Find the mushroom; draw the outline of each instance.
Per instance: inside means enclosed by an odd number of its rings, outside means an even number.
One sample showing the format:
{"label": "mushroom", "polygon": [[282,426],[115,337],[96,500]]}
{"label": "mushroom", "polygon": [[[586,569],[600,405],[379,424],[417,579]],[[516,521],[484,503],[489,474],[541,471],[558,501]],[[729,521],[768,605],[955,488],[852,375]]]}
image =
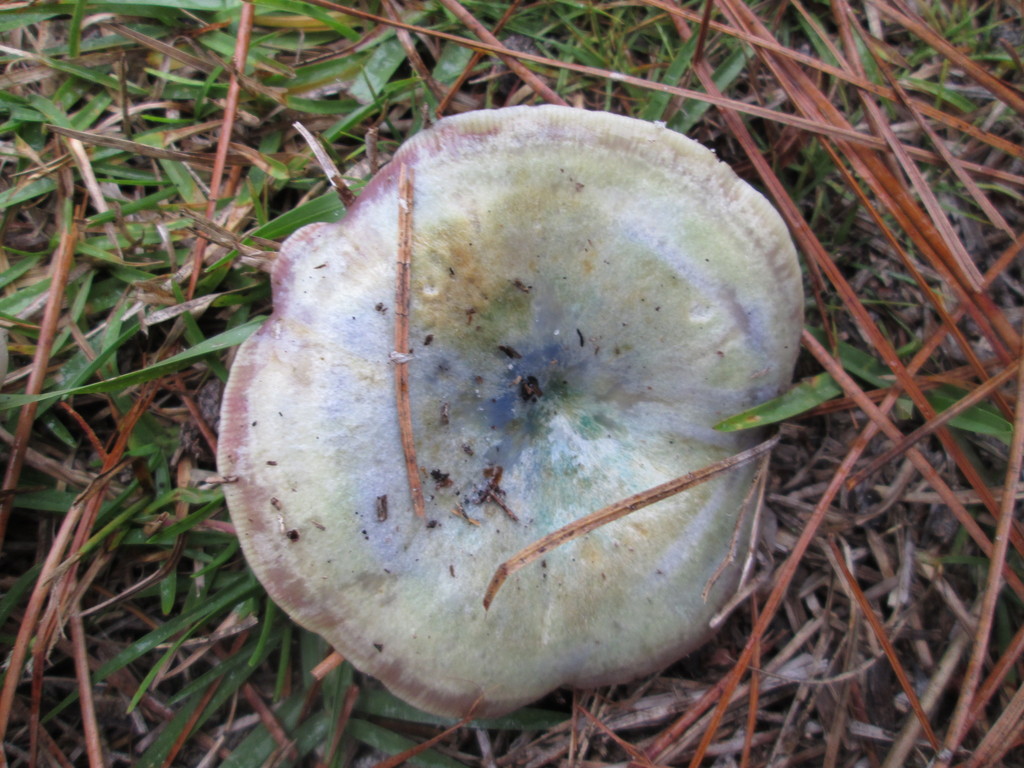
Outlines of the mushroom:
{"label": "mushroom", "polygon": [[[716,433],[716,421],[777,395],[791,380],[802,322],[801,278],[794,248],[780,217],[767,201],[700,145],[660,124],[559,106],[481,111],[445,118],[407,141],[338,223],[308,225],[287,240],[273,268],[274,313],[238,351],[224,399],[219,457],[227,502],[248,562],[275,601],[297,622],[323,636],[357,667],[415,706],[443,716],[497,716],[559,687],[625,682],[666,666],[707,639],[712,619],[737,589],[759,498],[756,465],[747,463],[552,549],[510,577],[487,609],[482,600],[497,567],[529,544],[601,508],[749,449],[762,438],[756,432]],[[401,280],[400,237],[411,238],[408,309],[395,293]],[[402,425],[395,376],[407,376],[409,418]],[[408,348],[395,349],[395,322],[408,325]]]}

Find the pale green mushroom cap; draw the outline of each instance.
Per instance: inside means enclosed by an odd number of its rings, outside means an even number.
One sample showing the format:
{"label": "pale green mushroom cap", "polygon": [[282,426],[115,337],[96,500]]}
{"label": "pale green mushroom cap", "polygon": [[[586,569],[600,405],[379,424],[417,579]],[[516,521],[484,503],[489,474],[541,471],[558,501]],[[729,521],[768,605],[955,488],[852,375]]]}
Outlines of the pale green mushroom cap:
{"label": "pale green mushroom cap", "polygon": [[[755,465],[746,465],[557,548],[509,578],[488,611],[481,601],[496,567],[531,542],[604,506],[749,448],[764,435],[715,432],[715,422],[778,394],[790,382],[802,320],[801,281],[795,251],[780,217],[766,201],[702,146],[655,123],[559,107],[522,107],[448,117],[406,142],[340,223],[310,225],[288,239],[273,269],[275,313],[239,351],[223,403],[220,472],[238,478],[224,489],[247,560],[279,606],[401,697],[426,710],[450,716],[500,714],[560,687],[622,682],[663,667],[706,639],[711,618],[736,589],[753,519]],[[400,438],[393,369],[399,169],[403,164],[414,170],[409,377],[413,431],[427,518],[414,516]],[[517,521],[492,500],[498,468],[500,497]]]}

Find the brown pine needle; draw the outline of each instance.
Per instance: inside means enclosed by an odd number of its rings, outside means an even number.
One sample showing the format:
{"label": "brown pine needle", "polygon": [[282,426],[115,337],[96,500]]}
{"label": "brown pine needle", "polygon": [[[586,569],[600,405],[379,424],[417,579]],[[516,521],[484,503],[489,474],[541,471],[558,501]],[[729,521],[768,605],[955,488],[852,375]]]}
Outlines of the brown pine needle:
{"label": "brown pine needle", "polygon": [[483,599],[484,608],[488,610],[497,593],[508,577],[552,550],[632,513],[705,482],[735,467],[750,461],[771,450],[780,438],[775,436],[751,448],[685,475],[623,499],[575,521],[547,535],[520,551],[511,558],[498,566],[488,586]]}
{"label": "brown pine needle", "polygon": [[395,313],[394,348],[391,358],[394,365],[396,402],[405,465],[415,516],[425,518],[425,503],[420,480],[413,434],[409,388],[408,366],[410,351],[409,343],[410,279],[413,231],[412,227],[413,207],[413,169],[402,164],[399,174],[398,244]]}
{"label": "brown pine needle", "polygon": [[[1007,558],[1011,527],[1014,521],[1015,500],[1014,494],[1024,461],[1024,344],[1018,358],[1016,403],[1017,407],[1014,423],[1014,438],[1011,445],[1004,487],[990,560],[984,596],[973,650],[961,688],[959,698],[943,746],[950,755],[955,754],[970,725],[968,718],[972,701],[988,656],[988,651],[995,615],[997,601],[1003,585],[1003,573]],[[939,760],[939,765],[945,765],[946,761]]]}

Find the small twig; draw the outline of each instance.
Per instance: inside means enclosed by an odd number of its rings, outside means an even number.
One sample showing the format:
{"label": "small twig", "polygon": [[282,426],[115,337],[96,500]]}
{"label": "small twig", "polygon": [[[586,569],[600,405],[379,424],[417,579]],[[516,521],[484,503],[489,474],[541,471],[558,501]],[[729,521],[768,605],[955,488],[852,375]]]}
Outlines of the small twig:
{"label": "small twig", "polygon": [[[894,441],[901,439],[903,435],[891,420],[873,403],[865,397],[863,392],[852,378],[811,333],[805,330],[802,334],[803,345],[833,377],[848,395],[853,398],[872,422],[865,428],[872,436],[876,427]],[[950,488],[930,462],[917,448],[910,448],[906,455],[923,477],[940,496],[969,534],[987,556],[992,556],[993,544],[976,520],[957,499]],[[1006,568],[1004,572],[1008,583],[1015,593],[1024,597],[1024,582],[1012,569]],[[982,489],[975,485],[975,490],[984,491],[982,501],[987,496],[991,497],[986,486]]]}
{"label": "small twig", "polygon": [[[86,487],[94,480],[95,475],[68,467],[30,447],[25,450],[24,464],[36,470],[68,484]],[[0,443],[11,445],[16,438],[0,426]],[[2,496],[13,495],[17,492],[17,488],[2,491]],[[124,489],[116,484],[111,484],[111,488],[116,492],[120,492]]]}
{"label": "small twig", "polygon": [[871,0],[870,5],[894,22],[902,26],[937,51],[944,59],[948,59],[966,72],[968,76],[1020,115],[1024,115],[1024,94],[995,76],[960,50],[944,37],[926,24],[902,13],[893,4]]}
{"label": "small twig", "polygon": [[[98,476],[90,486],[78,496],[65,515],[43,562],[40,573],[23,613],[21,623],[7,663],[7,673],[0,694],[0,743],[6,734],[14,704],[16,691],[22,679],[22,672],[31,644],[31,639],[37,634],[38,622],[56,578],[59,574],[62,560],[79,522],[94,497],[101,496],[111,478],[121,469],[121,465],[115,465]],[[4,764],[0,756],[0,765]]]}
{"label": "small twig", "polygon": [[[749,699],[742,751],[740,761],[741,768],[748,768],[756,731],[760,692],[760,674],[754,673],[751,677],[748,694]],[[755,638],[751,662],[752,668],[756,670],[761,667],[761,645],[760,638]],[[756,598],[751,600],[751,622],[756,625],[758,618],[758,604]]]}
{"label": "small twig", "polygon": [[450,512],[455,516],[474,526],[480,526],[480,521],[470,518],[465,511],[461,504],[457,503]]}
{"label": "small twig", "polygon": [[[955,675],[961,668],[961,659],[968,647],[970,636],[962,626],[955,625],[947,648],[921,697],[921,704],[927,714],[933,713],[940,699],[946,691]],[[907,764],[907,758],[916,746],[920,732],[920,722],[915,718],[909,718],[897,734],[881,768],[901,768]]]}
{"label": "small twig", "polygon": [[345,659],[338,651],[333,651],[320,662],[310,671],[310,675],[316,680],[322,682],[328,673],[341,666]]}
{"label": "small twig", "polygon": [[176,377],[181,385],[182,391],[181,398],[192,418],[195,426],[205,441],[212,455],[215,456],[218,454],[218,439],[195,399],[188,391],[180,375]]}
{"label": "small twig", "polygon": [[[444,98],[444,88],[433,76],[430,70],[417,50],[410,31],[403,29],[396,29],[396,35],[405,52],[407,60],[422,82],[430,91],[437,100]],[[383,5],[383,9],[392,20],[400,20],[400,13],[393,0],[388,0]]]}
{"label": "small twig", "polygon": [[395,389],[401,439],[409,487],[415,514],[421,518],[425,517],[425,504],[420,481],[413,434],[409,388],[408,363],[410,358],[409,335],[411,256],[412,258],[413,169],[403,164],[399,172],[398,247],[395,310],[394,351],[391,356],[395,372]]}
{"label": "small twig", "polygon": [[483,601],[484,608],[488,609],[501,586],[512,574],[554,549],[632,513],[707,481],[734,467],[747,462],[771,450],[780,438],[776,436],[747,450],[675,479],[623,499],[575,521],[551,533],[516,553],[513,557],[498,566],[487,588]]}
{"label": "small twig", "polygon": [[[90,199],[95,209],[102,213],[110,211],[110,207],[101,189],[84,144],[78,139],[67,137],[66,142],[67,147],[79,170],[80,177],[86,188]],[[113,223],[108,220],[102,226],[119,259],[124,260]]]}
{"label": "small twig", "polygon": [[[838,496],[844,479],[862,454],[867,444],[862,435],[853,444],[849,452],[837,468],[810,516],[806,519],[799,537],[792,546],[789,555],[778,570],[773,588],[765,602],[744,648],[728,675],[720,679],[715,688],[721,693],[714,710],[709,716],[703,735],[690,764],[690,768],[697,768],[715,735],[743,675],[749,668],[755,649],[767,630],[795,576],[806,552],[817,533],[833,500]],[[685,729],[685,719],[681,718],[657,737],[647,751],[648,756],[657,760],[670,749],[675,740]]]}
{"label": "small twig", "polygon": [[487,488],[483,493],[484,501],[490,501],[498,506],[512,522],[519,522],[519,518],[511,509],[499,494],[498,488]]}
{"label": "small twig", "polygon": [[80,616],[84,617],[101,612],[113,605],[119,603],[136,594],[164,580],[172,570],[176,567],[185,548],[186,537],[180,534],[176,539],[170,554],[158,570],[133,584],[121,592],[107,599],[100,603],[80,612]]}
{"label": "small twig", "polygon": [[979,688],[973,700],[969,717],[972,722],[978,719],[992,697],[1006,680],[1011,670],[1024,653],[1024,626],[1020,626],[996,663],[992,667],[986,680]]}
{"label": "small twig", "polygon": [[[225,677],[216,677],[205,690],[186,720],[182,729],[174,741],[165,757],[162,768],[173,765],[188,740],[191,733],[196,726],[202,714],[224,681]],[[243,633],[235,638],[231,655],[237,654],[241,649],[243,644],[248,637],[248,633]]]}
{"label": "small twig", "polygon": [[[232,231],[208,217],[184,208],[181,214],[192,221],[192,227],[207,243],[211,242],[226,249],[239,251],[243,256],[254,257],[273,257],[273,252],[243,243],[242,239],[248,238]],[[190,307],[189,312],[195,306],[194,302],[199,302],[208,297],[204,296],[184,302],[177,306]]]}
{"label": "small twig", "polygon": [[379,127],[375,125],[368,129],[365,135],[365,140],[366,156],[369,166],[371,174],[375,175],[379,170],[381,166],[380,156],[378,143],[379,139]]}
{"label": "small twig", "polygon": [[[164,651],[174,648],[183,651],[193,651],[194,660],[201,658],[210,647],[225,640],[236,636],[258,626],[260,622],[259,618],[253,614],[239,619],[238,614],[232,613],[216,630],[208,634],[183,641],[178,640],[157,644],[153,649]],[[187,659],[174,667],[161,674],[160,679],[167,680],[181,674],[191,667],[193,660]]]}

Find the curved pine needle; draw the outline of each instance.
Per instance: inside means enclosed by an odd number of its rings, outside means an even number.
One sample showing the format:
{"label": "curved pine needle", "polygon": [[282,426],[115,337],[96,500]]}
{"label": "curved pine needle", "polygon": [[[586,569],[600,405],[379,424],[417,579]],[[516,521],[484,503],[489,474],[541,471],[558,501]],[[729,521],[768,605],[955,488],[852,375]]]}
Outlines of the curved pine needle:
{"label": "curved pine needle", "polygon": [[768,452],[775,446],[779,439],[777,435],[751,448],[680,477],[625,498],[577,520],[547,535],[520,551],[511,558],[498,566],[488,586],[483,599],[484,608],[488,610],[497,593],[508,577],[552,550],[637,511],[705,482],[733,468],[748,462]]}
{"label": "curved pine needle", "polygon": [[399,186],[398,242],[395,311],[394,350],[391,356],[395,371],[394,382],[401,440],[409,487],[415,515],[420,518],[425,518],[425,505],[416,457],[415,443],[413,436],[408,372],[410,295],[410,275],[412,251],[413,179],[413,168],[403,165],[400,169]]}

